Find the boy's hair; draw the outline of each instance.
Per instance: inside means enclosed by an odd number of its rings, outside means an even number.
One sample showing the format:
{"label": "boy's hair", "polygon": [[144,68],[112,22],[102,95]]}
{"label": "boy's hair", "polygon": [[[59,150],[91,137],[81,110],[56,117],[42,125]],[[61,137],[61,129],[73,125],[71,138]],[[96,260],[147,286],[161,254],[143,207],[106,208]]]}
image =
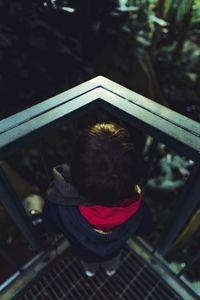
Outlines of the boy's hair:
{"label": "boy's hair", "polygon": [[140,156],[129,132],[125,129],[114,123],[97,123],[97,124],[89,127],[81,132],[75,145],[73,157],[71,164],[72,181],[81,195],[85,197],[89,201],[99,203],[106,206],[111,206],[126,198],[133,197],[134,193],[134,187],[139,178]]}

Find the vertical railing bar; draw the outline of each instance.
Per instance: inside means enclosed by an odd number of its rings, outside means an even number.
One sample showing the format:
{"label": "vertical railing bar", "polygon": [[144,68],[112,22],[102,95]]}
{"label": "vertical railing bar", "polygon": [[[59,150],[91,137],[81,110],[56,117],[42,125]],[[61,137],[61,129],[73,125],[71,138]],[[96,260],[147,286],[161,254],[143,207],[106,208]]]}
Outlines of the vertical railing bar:
{"label": "vertical railing bar", "polygon": [[194,257],[190,259],[186,262],[186,267],[185,265],[177,275],[178,276],[180,277],[181,276],[188,271],[193,264],[199,259],[200,259],[200,252],[198,252]]}
{"label": "vertical railing bar", "polygon": [[41,243],[38,237],[37,236],[33,226],[21,204],[19,199],[9,182],[2,168],[0,166],[0,189],[1,201],[3,205],[22,233],[31,246],[34,250],[38,250],[41,249]]}
{"label": "vertical railing bar", "polygon": [[49,182],[49,184],[52,180],[52,172],[49,162],[47,160],[47,156],[44,149],[45,149],[44,141],[40,141],[38,151],[39,149],[39,153],[43,167],[46,175]]}
{"label": "vertical railing bar", "polygon": [[152,166],[154,161],[157,148],[158,144],[157,138],[156,140],[154,137],[150,146],[150,148],[148,152],[148,159],[145,166],[145,170],[147,170],[143,177],[141,185],[142,185],[143,194],[145,193],[146,185],[152,170]]}
{"label": "vertical railing bar", "polygon": [[19,270],[20,268],[10,255],[6,252],[6,248],[5,250],[3,244],[0,240],[0,255],[8,262],[10,266],[14,268],[15,270]]}
{"label": "vertical railing bar", "polygon": [[181,196],[175,208],[171,214],[166,226],[161,234],[154,251],[164,255],[167,251],[172,242],[174,241],[180,231],[184,226],[186,222],[190,217],[192,212],[197,205],[200,199],[199,197],[200,193],[200,164],[196,163],[194,166],[192,171],[186,183]]}
{"label": "vertical railing bar", "polygon": [[80,131],[79,124],[79,120],[75,119],[74,119],[71,124],[73,128],[73,130],[74,130],[76,135],[78,136],[78,135]]}

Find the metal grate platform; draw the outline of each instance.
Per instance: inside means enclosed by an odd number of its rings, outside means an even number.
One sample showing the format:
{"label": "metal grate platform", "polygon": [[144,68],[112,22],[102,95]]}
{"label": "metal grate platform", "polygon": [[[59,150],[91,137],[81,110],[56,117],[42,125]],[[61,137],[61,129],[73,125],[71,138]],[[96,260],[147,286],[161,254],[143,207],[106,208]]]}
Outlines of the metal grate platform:
{"label": "metal grate platform", "polygon": [[127,247],[123,252],[121,260],[121,267],[115,275],[111,277],[106,276],[103,270],[99,270],[94,278],[86,278],[83,273],[81,266],[77,258],[69,251],[66,252],[44,271],[39,278],[32,283],[29,288],[25,290],[18,299],[21,300],[65,300],[63,299],[76,300],[88,299],[97,300],[111,299],[132,300],[165,300],[182,299],[166,282],[139,257]]}

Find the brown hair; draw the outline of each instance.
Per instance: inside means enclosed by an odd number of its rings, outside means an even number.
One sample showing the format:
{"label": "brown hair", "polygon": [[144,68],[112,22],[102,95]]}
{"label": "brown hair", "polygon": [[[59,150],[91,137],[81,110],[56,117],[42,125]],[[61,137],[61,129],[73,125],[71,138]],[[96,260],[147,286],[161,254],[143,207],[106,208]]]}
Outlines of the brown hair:
{"label": "brown hair", "polygon": [[78,190],[88,201],[95,202],[99,202],[103,205],[111,206],[125,198],[132,197],[134,193],[134,185],[138,182],[140,162],[139,154],[136,147],[133,142],[131,136],[127,130],[114,123],[98,123],[82,131],[78,138],[74,148],[74,152],[71,165],[72,181]]}

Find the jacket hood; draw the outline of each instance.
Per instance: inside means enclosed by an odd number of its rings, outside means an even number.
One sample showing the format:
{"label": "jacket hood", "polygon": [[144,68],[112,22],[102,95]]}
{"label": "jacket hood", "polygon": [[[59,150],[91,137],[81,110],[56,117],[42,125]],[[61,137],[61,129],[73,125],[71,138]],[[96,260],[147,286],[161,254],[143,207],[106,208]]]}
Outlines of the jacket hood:
{"label": "jacket hood", "polygon": [[59,213],[60,219],[62,223],[62,232],[65,232],[68,239],[70,240],[74,235],[81,245],[86,245],[87,249],[98,255],[102,257],[109,255],[114,252],[121,248],[125,243],[128,238],[136,232],[140,224],[142,218],[143,208],[143,202],[140,207],[136,213],[120,226],[116,228],[111,232],[106,234],[101,234],[95,231],[87,222],[83,217],[82,219],[79,209],[75,207],[71,207],[63,209],[59,206]]}
{"label": "jacket hood", "polygon": [[79,209],[81,214],[88,222],[93,228],[102,230],[107,231],[111,230],[117,226],[121,225],[123,223],[127,220],[135,213],[136,213],[140,206],[142,198],[142,194],[136,194],[134,198],[132,199],[126,199],[128,200],[120,205],[122,206],[116,207],[109,207],[97,205],[88,207],[89,206],[79,206]]}
{"label": "jacket hood", "polygon": [[97,202],[89,202],[86,198],[81,195],[80,194],[74,185],[72,184],[70,168],[68,164],[63,164],[57,166],[53,168],[53,180],[50,184],[47,190],[47,200],[54,203],[61,205],[70,206],[78,206],[82,205],[86,206],[97,205],[101,203]]}
{"label": "jacket hood", "polygon": [[50,184],[47,190],[47,200],[48,200],[53,203],[60,205],[69,206],[88,206],[103,205],[99,202],[93,202],[89,201],[79,193],[75,186],[74,186],[72,182],[70,168],[68,164],[63,164],[57,166],[53,168],[53,180]]}
{"label": "jacket hood", "polygon": [[77,190],[71,182],[71,177],[70,168],[67,164],[63,164],[53,168],[53,174],[54,178],[52,182],[50,184],[47,190],[47,199],[51,202],[61,205],[73,206],[77,206],[82,204],[86,205],[88,204],[85,198],[80,195]]}
{"label": "jacket hood", "polygon": [[116,207],[109,207],[101,206],[97,205],[88,207],[89,206],[80,206],[79,209],[81,214],[88,222],[93,228],[105,231],[109,231],[125,222],[127,220],[135,213],[136,213],[140,206],[142,198],[142,194],[140,193],[136,193],[135,191],[135,195],[134,198],[130,199],[126,199],[122,202]]}

